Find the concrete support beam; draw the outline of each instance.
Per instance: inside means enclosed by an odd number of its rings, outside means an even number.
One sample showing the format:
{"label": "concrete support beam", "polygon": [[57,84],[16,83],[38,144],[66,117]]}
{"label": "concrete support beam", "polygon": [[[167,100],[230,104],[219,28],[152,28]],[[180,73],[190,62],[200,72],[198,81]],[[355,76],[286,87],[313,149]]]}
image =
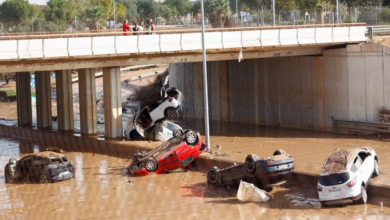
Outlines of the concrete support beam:
{"label": "concrete support beam", "polygon": [[31,97],[30,76],[30,72],[18,72],[20,73],[16,73],[16,83],[17,105],[17,109],[18,125],[21,126],[29,124],[33,123],[32,122],[32,118]]}
{"label": "concrete support beam", "polygon": [[120,67],[110,67],[108,68],[103,68],[103,79],[104,107],[105,129],[105,138],[110,138],[123,137],[122,113],[121,90]]}
{"label": "concrete support beam", "polygon": [[62,70],[57,73],[56,78],[57,105],[58,117],[58,130],[66,131],[67,130],[73,130],[74,128],[73,106],[72,85],[72,76],[71,70]]}
{"label": "concrete support beam", "polygon": [[78,70],[79,86],[79,95],[80,117],[80,124],[81,134],[92,134],[97,133],[97,125],[96,102],[96,95],[95,72],[95,68],[90,68],[88,69],[82,69]]}
{"label": "concrete support beam", "polygon": [[40,71],[35,73],[36,77],[36,98],[37,120],[37,124],[38,128],[42,128],[51,127],[52,125],[52,116],[51,95],[50,73],[49,71]]}

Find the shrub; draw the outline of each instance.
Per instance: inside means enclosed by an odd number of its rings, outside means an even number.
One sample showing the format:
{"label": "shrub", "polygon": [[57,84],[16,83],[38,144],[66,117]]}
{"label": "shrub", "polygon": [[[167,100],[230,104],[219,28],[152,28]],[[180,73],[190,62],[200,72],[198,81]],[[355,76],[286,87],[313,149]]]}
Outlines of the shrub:
{"label": "shrub", "polygon": [[3,90],[5,91],[0,91],[0,100],[4,102],[12,102],[16,101],[16,92],[13,90]]}

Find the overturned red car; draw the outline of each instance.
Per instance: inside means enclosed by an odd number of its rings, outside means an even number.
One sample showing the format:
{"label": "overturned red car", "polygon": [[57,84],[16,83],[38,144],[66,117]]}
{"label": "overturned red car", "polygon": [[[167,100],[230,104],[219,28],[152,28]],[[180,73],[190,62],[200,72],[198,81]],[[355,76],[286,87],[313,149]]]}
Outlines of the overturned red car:
{"label": "overturned red car", "polygon": [[129,168],[130,173],[134,175],[142,176],[147,175],[151,172],[155,172],[157,174],[167,172],[170,170],[176,169],[181,167],[184,168],[197,158],[199,154],[206,150],[206,145],[201,142],[201,137],[199,133],[191,130],[187,130],[180,136],[172,138],[149,152],[147,154],[141,153],[135,154]]}

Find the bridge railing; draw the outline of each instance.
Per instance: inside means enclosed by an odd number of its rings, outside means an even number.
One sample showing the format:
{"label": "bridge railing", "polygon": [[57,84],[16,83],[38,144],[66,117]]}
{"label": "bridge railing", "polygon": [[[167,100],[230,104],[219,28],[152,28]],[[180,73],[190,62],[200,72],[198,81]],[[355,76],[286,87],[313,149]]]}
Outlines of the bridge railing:
{"label": "bridge railing", "polygon": [[[139,54],[160,53],[196,52],[202,49],[201,33],[197,30],[192,30],[174,31],[157,31],[150,35],[126,35],[122,32],[112,33],[96,33],[65,35],[49,35],[45,36],[41,35],[24,37],[20,36],[0,37],[0,60],[36,59],[47,58],[83,57],[96,56],[123,55]],[[235,28],[211,29],[207,30],[205,38],[205,45],[207,50],[226,50],[231,49],[238,50],[242,48],[259,48],[290,47],[304,45],[317,45],[360,42],[366,41],[366,27],[354,25],[326,26],[309,26],[284,26],[279,29],[274,27],[252,28]]]}

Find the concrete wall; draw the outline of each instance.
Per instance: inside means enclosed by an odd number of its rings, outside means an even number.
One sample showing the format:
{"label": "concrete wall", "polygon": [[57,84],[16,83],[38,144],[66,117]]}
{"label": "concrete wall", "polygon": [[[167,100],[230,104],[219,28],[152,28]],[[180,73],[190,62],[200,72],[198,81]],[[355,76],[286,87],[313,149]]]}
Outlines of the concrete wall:
{"label": "concrete wall", "polygon": [[[235,60],[231,61],[218,61],[208,62],[208,79],[210,119],[217,122],[224,121],[249,123],[316,130],[332,131],[332,117],[339,119],[378,122],[378,113],[383,109],[390,110],[390,49],[379,45],[371,45],[361,46],[356,45],[341,49],[324,50],[323,56],[284,57],[276,58],[248,59],[239,63]],[[202,63],[180,63],[170,65],[170,74],[171,86],[175,86],[184,93],[185,99],[183,106],[184,112],[183,119],[188,120],[204,118],[202,72]]]}

